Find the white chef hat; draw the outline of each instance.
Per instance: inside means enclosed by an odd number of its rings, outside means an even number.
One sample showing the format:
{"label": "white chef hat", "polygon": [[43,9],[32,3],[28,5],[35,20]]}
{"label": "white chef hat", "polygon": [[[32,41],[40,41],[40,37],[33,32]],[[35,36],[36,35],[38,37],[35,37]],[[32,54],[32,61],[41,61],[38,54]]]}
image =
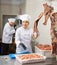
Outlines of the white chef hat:
{"label": "white chef hat", "polygon": [[20,15],[19,18],[20,19],[23,21],[30,21],[31,17],[27,14],[22,14],[24,15]]}
{"label": "white chef hat", "polygon": [[14,18],[9,18],[8,21],[11,22],[15,22],[17,20]]}

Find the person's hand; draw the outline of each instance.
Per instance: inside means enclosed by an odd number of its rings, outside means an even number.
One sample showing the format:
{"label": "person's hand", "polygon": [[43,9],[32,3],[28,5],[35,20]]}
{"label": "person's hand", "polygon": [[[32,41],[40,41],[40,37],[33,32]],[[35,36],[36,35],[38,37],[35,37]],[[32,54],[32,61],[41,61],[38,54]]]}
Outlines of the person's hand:
{"label": "person's hand", "polygon": [[35,32],[34,31],[33,36],[35,39],[38,38],[39,34],[39,32]]}
{"label": "person's hand", "polygon": [[44,21],[43,25],[47,25],[46,21],[45,23]]}
{"label": "person's hand", "polygon": [[25,45],[23,44],[25,43],[20,43],[19,47],[21,45],[25,51],[27,49]]}

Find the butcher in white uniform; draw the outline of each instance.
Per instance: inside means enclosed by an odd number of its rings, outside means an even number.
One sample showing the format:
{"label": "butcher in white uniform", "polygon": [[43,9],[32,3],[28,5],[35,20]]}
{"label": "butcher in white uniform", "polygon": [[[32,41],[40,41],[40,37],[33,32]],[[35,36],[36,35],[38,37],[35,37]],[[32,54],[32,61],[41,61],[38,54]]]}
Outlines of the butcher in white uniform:
{"label": "butcher in white uniform", "polygon": [[[37,38],[38,36],[38,32],[34,32],[33,29],[30,29],[29,26],[30,21],[31,23],[30,19],[31,17],[29,15],[25,14],[23,15],[22,15],[19,17],[22,21],[22,26],[17,29],[16,32],[15,38],[16,48],[16,53],[22,52],[23,51],[21,47],[20,46],[21,42],[26,48],[26,50],[29,50],[27,51],[32,52],[31,42],[32,38]],[[40,18],[39,17],[39,19],[40,19]]]}
{"label": "butcher in white uniform", "polygon": [[6,23],[3,30],[2,41],[3,49],[2,50],[5,54],[9,54],[6,52],[8,52],[9,44],[13,43],[12,42],[12,39],[13,35],[15,32],[14,26],[15,20],[14,18],[9,18],[8,21],[10,21]]}

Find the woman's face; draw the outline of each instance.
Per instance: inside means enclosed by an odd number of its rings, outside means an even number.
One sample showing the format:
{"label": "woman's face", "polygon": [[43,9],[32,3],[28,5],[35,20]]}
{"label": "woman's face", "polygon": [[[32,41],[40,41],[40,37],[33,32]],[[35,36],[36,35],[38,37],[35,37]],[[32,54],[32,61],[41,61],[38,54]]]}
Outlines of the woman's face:
{"label": "woman's face", "polygon": [[24,21],[23,20],[22,25],[25,29],[28,28],[29,24],[29,21]]}

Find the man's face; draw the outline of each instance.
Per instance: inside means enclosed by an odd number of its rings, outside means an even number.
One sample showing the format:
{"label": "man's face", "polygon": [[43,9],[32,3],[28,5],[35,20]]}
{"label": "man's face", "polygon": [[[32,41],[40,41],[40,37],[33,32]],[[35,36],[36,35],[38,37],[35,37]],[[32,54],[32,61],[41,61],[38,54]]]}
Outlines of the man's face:
{"label": "man's face", "polygon": [[29,24],[29,21],[24,21],[23,20],[22,25],[25,29],[28,28]]}
{"label": "man's face", "polygon": [[14,22],[10,22],[8,23],[12,26],[14,26]]}

